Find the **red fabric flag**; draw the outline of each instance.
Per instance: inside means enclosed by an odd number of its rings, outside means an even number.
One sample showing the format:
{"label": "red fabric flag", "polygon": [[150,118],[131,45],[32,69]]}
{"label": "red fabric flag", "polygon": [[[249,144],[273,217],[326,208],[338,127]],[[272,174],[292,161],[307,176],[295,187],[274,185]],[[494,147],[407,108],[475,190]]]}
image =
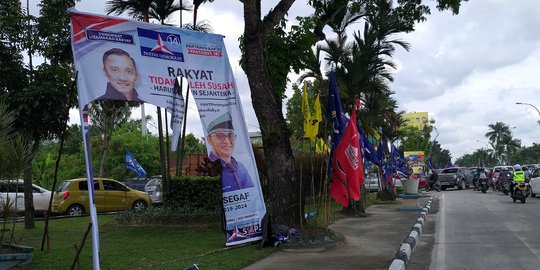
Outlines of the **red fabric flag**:
{"label": "red fabric flag", "polygon": [[362,157],[360,151],[358,131],[356,125],[356,111],[353,109],[352,115],[343,137],[336,150],[333,162],[332,182],[330,186],[330,196],[347,208],[349,201],[349,197],[355,201],[360,200],[360,187],[364,181],[362,161]]}

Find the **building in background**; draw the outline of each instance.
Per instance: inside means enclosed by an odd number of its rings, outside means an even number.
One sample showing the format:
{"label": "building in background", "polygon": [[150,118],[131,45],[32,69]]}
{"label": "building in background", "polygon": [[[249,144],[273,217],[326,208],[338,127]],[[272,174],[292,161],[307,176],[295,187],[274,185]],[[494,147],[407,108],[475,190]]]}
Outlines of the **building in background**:
{"label": "building in background", "polygon": [[428,112],[410,112],[412,113],[407,113],[402,116],[405,121],[405,125],[415,127],[421,130],[423,129],[424,125],[429,125],[429,123]]}

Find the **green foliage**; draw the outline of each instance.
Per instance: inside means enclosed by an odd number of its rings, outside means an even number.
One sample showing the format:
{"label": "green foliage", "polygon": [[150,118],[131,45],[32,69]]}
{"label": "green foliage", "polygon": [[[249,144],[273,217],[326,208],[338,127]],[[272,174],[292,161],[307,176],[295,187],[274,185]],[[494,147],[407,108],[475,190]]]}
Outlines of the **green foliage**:
{"label": "green foliage", "polygon": [[514,153],[513,152],[510,156],[510,160],[509,164],[536,164],[540,163],[540,144],[534,143],[532,146],[528,147],[524,147]]}
{"label": "green foliage", "polygon": [[69,67],[72,63],[70,24],[69,16],[67,12],[67,9],[75,6],[75,0],[65,0],[61,1],[55,0],[42,0],[39,5],[40,9],[40,17],[37,19],[38,23],[38,34],[41,41],[41,44],[38,49],[41,53],[55,65],[62,65],[64,67]]}
{"label": "green foliage", "polygon": [[169,180],[169,187],[167,192],[164,197],[164,202],[165,206],[174,208],[183,207],[199,209],[205,209],[213,211],[215,210],[222,209],[222,191],[221,182],[219,177],[195,177],[181,176],[183,177],[174,178]]}
{"label": "green foliage", "polygon": [[434,142],[430,142],[430,145],[429,150],[430,150],[428,158],[432,158],[431,159],[433,166],[446,166],[447,164],[451,164],[451,160],[452,158],[449,150],[447,149],[442,149],[440,144],[436,141],[432,141]]}
{"label": "green foliage", "polygon": [[221,219],[222,209],[213,209],[211,210],[203,208],[195,208],[187,206],[180,206],[178,207],[171,207],[149,208],[143,211],[128,211],[120,213],[116,217],[116,221],[120,224],[133,225],[156,224],[190,224],[214,222],[219,222]]}

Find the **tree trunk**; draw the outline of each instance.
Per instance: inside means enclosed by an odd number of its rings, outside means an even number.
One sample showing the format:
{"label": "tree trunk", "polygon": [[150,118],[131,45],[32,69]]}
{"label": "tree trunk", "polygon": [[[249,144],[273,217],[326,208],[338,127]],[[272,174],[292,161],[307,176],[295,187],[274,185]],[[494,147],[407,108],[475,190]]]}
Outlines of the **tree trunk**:
{"label": "tree trunk", "polygon": [[101,160],[100,167],[98,175],[99,178],[103,177],[104,169],[106,160],[107,160],[109,148],[109,143],[111,139],[112,138],[108,135],[106,135],[103,142],[103,151]]}
{"label": "tree trunk", "polygon": [[279,223],[291,226],[299,226],[301,221],[301,214],[303,210],[303,202],[300,202],[299,194],[300,188],[294,173],[294,160],[290,143],[290,133],[282,113],[282,101],[276,94],[267,67],[267,61],[264,57],[265,53],[263,46],[267,33],[261,31],[262,23],[260,19],[260,1],[243,1],[244,5],[245,28],[244,37],[245,53],[244,57],[246,61],[245,69],[249,82],[253,106],[260,125],[262,136],[266,165],[268,169],[270,212]]}
{"label": "tree trunk", "polygon": [[35,211],[33,203],[32,172],[32,162],[40,142],[39,140],[34,140],[31,152],[28,157],[25,157],[24,172],[24,193],[25,197],[24,201],[25,207],[25,229],[31,229],[35,228],[34,215],[35,217]]}

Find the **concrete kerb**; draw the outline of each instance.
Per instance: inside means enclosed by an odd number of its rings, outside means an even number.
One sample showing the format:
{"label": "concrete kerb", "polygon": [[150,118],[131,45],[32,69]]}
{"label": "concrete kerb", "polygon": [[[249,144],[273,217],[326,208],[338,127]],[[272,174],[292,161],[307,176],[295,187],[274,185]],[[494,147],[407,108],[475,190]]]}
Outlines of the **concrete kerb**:
{"label": "concrete kerb", "polygon": [[396,253],[392,262],[388,269],[391,270],[402,270],[406,269],[406,266],[422,232],[422,229],[429,213],[431,206],[433,197],[432,195],[422,210],[419,217],[416,222],[413,226],[409,235],[405,239]]}

